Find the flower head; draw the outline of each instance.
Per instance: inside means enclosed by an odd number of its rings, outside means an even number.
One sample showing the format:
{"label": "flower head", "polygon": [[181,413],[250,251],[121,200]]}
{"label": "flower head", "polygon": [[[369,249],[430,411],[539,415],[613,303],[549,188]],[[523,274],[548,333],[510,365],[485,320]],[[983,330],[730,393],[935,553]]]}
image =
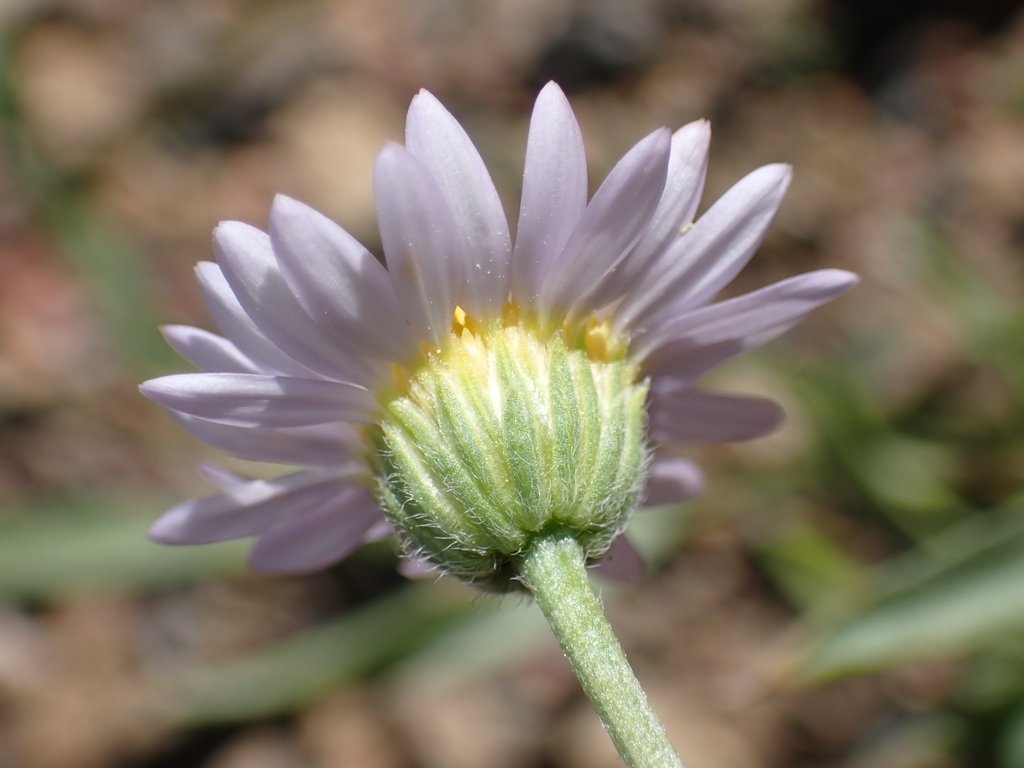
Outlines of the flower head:
{"label": "flower head", "polygon": [[273,479],[246,479],[214,470],[221,492],[170,509],[152,528],[153,539],[186,545],[255,536],[251,564],[259,570],[309,571],[338,561],[362,542],[395,531],[414,565],[439,568],[494,589],[512,586],[515,560],[530,536],[557,525],[579,538],[588,559],[626,576],[640,563],[621,532],[637,505],[686,500],[702,486],[699,470],[676,453],[679,445],[755,438],[777,427],[782,412],[771,400],[699,390],[695,381],[716,364],[782,334],[803,316],[857,282],[840,269],[806,273],[728,300],[711,303],[753,255],[782,199],[791,175],[787,165],[767,165],[747,175],[695,222],[711,134],[705,121],[651,133],[623,156],[588,202],[586,162],[579,127],[563,93],[551,83],[539,95],[529,131],[519,217],[514,243],[495,186],[467,134],[434,97],[423,91],[411,102],[404,146],[387,145],[376,160],[374,183],[386,269],[346,231],[300,202],[278,196],[271,207],[268,234],[238,222],[222,222],[213,234],[217,262],[199,263],[197,274],[206,304],[222,335],[179,325],[163,329],[168,342],[202,372],[165,376],[142,384],[142,393],[165,406],[192,435],[239,458],[300,467]]}

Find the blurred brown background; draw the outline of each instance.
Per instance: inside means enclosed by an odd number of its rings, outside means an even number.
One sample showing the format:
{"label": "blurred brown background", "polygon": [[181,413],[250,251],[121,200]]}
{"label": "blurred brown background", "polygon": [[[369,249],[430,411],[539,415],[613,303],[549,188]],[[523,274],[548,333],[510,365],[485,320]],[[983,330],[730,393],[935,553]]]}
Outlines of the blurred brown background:
{"label": "blurred brown background", "polygon": [[687,764],[695,768],[1021,768],[1024,764],[1024,522],[1019,495],[1024,463],[1024,316],[1024,11],[1014,2],[766,0],[9,0],[0,6],[0,760],[2,768],[598,767],[619,763],[539,616],[517,599],[478,598],[454,584],[407,584],[395,574],[393,552],[382,544],[319,576],[277,580],[245,573],[243,547],[165,550],[145,541],[143,530],[169,503],[207,491],[194,466],[210,455],[136,393],[138,380],[183,367],[158,337],[159,322],[208,324],[192,276],[194,262],[211,257],[210,230],[222,218],[263,225],[273,192],[285,192],[322,209],[379,252],[371,192],[371,163],[384,140],[401,140],[405,107],[419,87],[430,89],[460,118],[491,167],[514,222],[530,106],[539,87],[552,78],[566,89],[582,125],[595,184],[634,141],[654,128],[708,116],[713,126],[708,202],[757,165],[783,160],[796,166],[794,183],[768,240],[734,290],[826,265],[857,271],[863,284],[766,351],[734,363],[717,377],[728,387],[778,397],[791,416],[781,433],[752,444],[699,449],[710,483],[698,503],[644,515],[636,533],[653,566],[641,584],[602,588],[613,622]]}

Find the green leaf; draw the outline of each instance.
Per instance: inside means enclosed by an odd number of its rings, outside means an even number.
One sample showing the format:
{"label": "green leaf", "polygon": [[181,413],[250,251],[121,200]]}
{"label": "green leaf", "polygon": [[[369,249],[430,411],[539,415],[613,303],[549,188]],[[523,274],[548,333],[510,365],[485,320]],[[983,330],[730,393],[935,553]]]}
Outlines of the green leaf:
{"label": "green leaf", "polygon": [[73,499],[60,503],[60,511],[56,512],[41,504],[20,511],[16,518],[3,523],[0,539],[0,598],[11,599],[49,600],[78,593],[115,590],[136,592],[164,588],[243,570],[246,544],[238,542],[200,547],[175,548],[158,545],[146,539],[146,528],[157,514],[142,511],[163,508],[150,502],[138,505],[137,511],[126,512],[123,502],[108,502],[101,499]]}
{"label": "green leaf", "polygon": [[449,630],[461,618],[473,612],[473,595],[463,588],[443,588],[428,584],[414,584],[338,619],[295,636],[278,645],[234,662],[192,670],[170,685],[172,718],[184,725],[206,725],[248,721],[288,713],[333,688],[379,671]]}
{"label": "green leaf", "polygon": [[807,521],[794,519],[791,523],[777,526],[768,535],[766,540],[758,544],[758,555],[762,564],[778,585],[795,604],[809,608],[823,605],[832,600],[837,592],[849,588],[860,573],[860,566],[836,544]]}
{"label": "green leaf", "polygon": [[861,381],[845,370],[822,371],[803,371],[789,377],[790,384],[819,429],[825,448],[820,457],[837,461],[844,479],[853,480],[873,505],[914,540],[924,539],[958,519],[962,504],[951,486],[950,479],[955,473],[957,454],[952,446],[934,443],[901,433],[880,410],[874,396]]}
{"label": "green leaf", "polygon": [[675,555],[693,534],[697,515],[697,503],[667,504],[645,508],[632,516],[628,524],[627,533],[630,541],[643,557],[645,562],[655,568],[662,565]]}
{"label": "green leaf", "polygon": [[1015,508],[987,518],[976,517],[945,532],[921,549],[880,568],[874,600],[842,621],[822,631],[802,659],[802,672],[809,677],[824,677],[879,668],[909,659],[924,656],[964,656],[1012,633],[1024,631],[1024,514]]}
{"label": "green leaf", "polygon": [[506,668],[533,655],[546,644],[554,645],[556,641],[540,611],[532,602],[517,598],[490,599],[483,603],[460,624],[428,644],[388,673],[388,680],[404,691],[410,687],[434,690],[449,688]]}
{"label": "green leaf", "polygon": [[1008,723],[1000,737],[998,749],[999,753],[999,765],[1005,768],[1018,768],[1024,764],[1024,706],[1017,709],[1009,719]]}

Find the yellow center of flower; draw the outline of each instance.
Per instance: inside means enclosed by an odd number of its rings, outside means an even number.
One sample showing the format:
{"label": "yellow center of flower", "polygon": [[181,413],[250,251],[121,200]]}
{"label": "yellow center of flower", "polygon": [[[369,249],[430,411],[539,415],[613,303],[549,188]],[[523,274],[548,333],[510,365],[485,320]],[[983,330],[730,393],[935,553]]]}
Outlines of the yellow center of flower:
{"label": "yellow center of flower", "polygon": [[[470,318],[461,306],[457,306],[453,312],[452,327],[452,332],[457,337],[461,336],[464,331],[470,331]],[[474,321],[474,326],[477,324]]]}
{"label": "yellow center of flower", "polygon": [[457,305],[452,314],[451,335],[447,343],[441,347],[422,342],[417,358],[408,362],[392,362],[390,366],[390,381],[381,383],[377,388],[378,400],[383,404],[408,393],[410,383],[415,377],[418,370],[447,355],[450,349],[471,338],[485,341],[489,336],[515,327],[546,344],[556,337],[560,337],[568,348],[582,352],[592,362],[597,364],[626,362],[628,358],[628,339],[613,332],[610,319],[591,316],[584,322],[571,325],[567,322],[553,334],[544,332],[540,324],[521,311],[515,302],[507,301],[499,318],[483,319],[470,314],[462,307]]}
{"label": "yellow center of flower", "polygon": [[[624,360],[627,356],[629,342],[623,337],[615,334],[612,330],[610,319],[593,315],[582,324],[576,324],[571,327],[566,324],[558,331],[571,347],[577,347],[586,353],[589,359],[595,362],[608,362]],[[491,324],[492,329],[508,328],[517,325],[539,337],[547,339],[548,334],[542,334],[539,324],[527,321],[523,316],[516,303],[507,302],[499,319]],[[459,339],[468,333],[476,335],[486,334],[488,330],[480,320],[470,315],[460,306],[456,306],[453,312],[451,327],[454,338]]]}

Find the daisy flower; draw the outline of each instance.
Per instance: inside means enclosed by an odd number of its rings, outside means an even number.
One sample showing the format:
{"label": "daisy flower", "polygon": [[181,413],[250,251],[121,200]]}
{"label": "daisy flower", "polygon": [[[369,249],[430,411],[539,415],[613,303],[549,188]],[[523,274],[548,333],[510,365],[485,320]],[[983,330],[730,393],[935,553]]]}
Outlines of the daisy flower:
{"label": "daisy flower", "polygon": [[240,222],[223,222],[214,230],[215,261],[197,265],[199,286],[219,334],[181,325],[163,328],[167,342],[201,371],[151,379],[140,388],[195,437],[238,458],[295,467],[272,479],[245,479],[217,469],[208,473],[222,490],[171,509],[150,529],[153,539],[170,544],[198,544],[254,536],[251,567],[270,572],[306,572],[338,562],[363,542],[394,532],[403,544],[409,571],[436,568],[498,591],[515,587],[517,558],[538,533],[564,529],[581,543],[586,560],[615,576],[634,576],[643,565],[622,532],[634,508],[689,499],[702,488],[701,472],[679,452],[697,443],[753,439],[779,425],[781,409],[768,399],[703,390],[695,383],[711,367],[774,338],[856,282],[854,274],[832,269],[809,272],[718,303],[713,299],[742,269],[763,238],[791,179],[788,165],[767,165],[748,174],[694,221],[704,182],[710,131],[707,121],[652,132],[621,158],[589,200],[586,160],[578,122],[560,88],[549,83],[538,97],[529,128],[519,216],[514,239],[492,179],[466,132],[432,95],[421,91],[409,108],[404,145],[386,145],[375,162],[374,189],[386,267],[344,229],[300,202],[279,195],[272,204],[267,233]]}

